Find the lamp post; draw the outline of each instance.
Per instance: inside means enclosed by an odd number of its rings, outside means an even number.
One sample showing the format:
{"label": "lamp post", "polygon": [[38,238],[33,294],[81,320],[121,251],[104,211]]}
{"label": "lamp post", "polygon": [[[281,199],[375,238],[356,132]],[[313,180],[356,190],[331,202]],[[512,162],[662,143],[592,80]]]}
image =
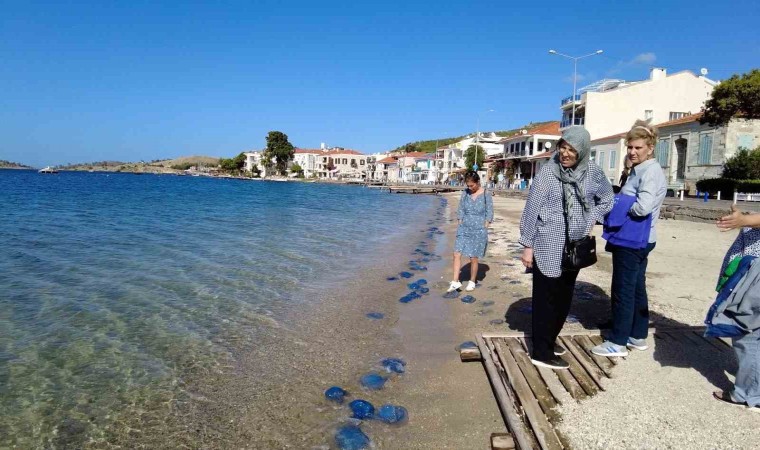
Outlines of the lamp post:
{"label": "lamp post", "polygon": [[476,139],[476,146],[475,150],[474,167],[476,173],[478,169],[478,167],[477,161],[479,142],[479,130],[480,116],[486,113],[493,112],[496,110],[490,109],[489,109],[478,114],[477,118]]}
{"label": "lamp post", "polygon": [[574,61],[574,65],[573,88],[573,92],[571,97],[572,105],[572,114],[571,125],[575,125],[575,117],[576,103],[575,105],[577,74],[577,64],[578,60],[603,53],[603,50],[598,50],[595,52],[586,55],[575,57],[560,53],[555,50],[551,49],[548,53],[568,58]]}

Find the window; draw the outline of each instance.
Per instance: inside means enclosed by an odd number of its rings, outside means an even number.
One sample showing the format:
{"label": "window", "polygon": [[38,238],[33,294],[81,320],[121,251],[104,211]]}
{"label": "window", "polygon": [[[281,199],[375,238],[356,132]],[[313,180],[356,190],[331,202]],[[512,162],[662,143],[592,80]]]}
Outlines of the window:
{"label": "window", "polygon": [[655,148],[655,157],[657,161],[661,167],[668,167],[669,152],[670,144],[670,138],[659,140]]}
{"label": "window", "polygon": [[348,163],[347,158],[343,158],[342,163],[342,164],[346,164]]}
{"label": "window", "polygon": [[365,160],[361,159],[360,161],[360,165],[365,165]]}
{"label": "window", "polygon": [[684,112],[670,112],[669,115],[669,120],[675,120],[679,119],[688,115],[688,113]]}
{"label": "window", "polygon": [[700,134],[699,149],[699,165],[706,165],[711,163],[711,156],[713,140],[713,136],[712,133]]}
{"label": "window", "polygon": [[743,148],[749,150],[754,149],[754,136],[751,134],[737,134],[737,149]]}
{"label": "window", "polygon": [[616,166],[616,152],[617,151],[614,150],[610,151],[609,168],[610,169],[614,169]]}
{"label": "window", "polygon": [[598,159],[597,164],[599,167],[603,167],[604,163],[604,152],[599,152],[598,155]]}
{"label": "window", "polygon": [[645,120],[649,120],[653,118],[653,110],[645,110],[644,118]]}

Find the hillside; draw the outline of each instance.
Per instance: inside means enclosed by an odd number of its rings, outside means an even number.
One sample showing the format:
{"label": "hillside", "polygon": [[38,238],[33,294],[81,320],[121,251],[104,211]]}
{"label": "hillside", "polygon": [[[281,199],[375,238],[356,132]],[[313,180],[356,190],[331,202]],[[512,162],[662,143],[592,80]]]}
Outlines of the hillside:
{"label": "hillside", "polygon": [[0,160],[0,169],[32,169],[32,167],[28,166],[22,164],[4,160]]}
{"label": "hillside", "polygon": [[[439,148],[459,141],[468,136],[459,136],[457,137],[443,138],[412,142],[400,146],[395,149],[396,150],[407,148],[408,151],[417,151],[429,153],[434,153],[436,146],[436,142]],[[494,131],[497,135],[505,137],[519,133],[521,129],[526,129],[552,122],[550,121],[543,122],[529,123],[523,126],[510,130]],[[491,131],[484,131],[481,133],[491,133]]]}
{"label": "hillside", "polygon": [[132,172],[139,173],[173,173],[179,171],[186,170],[192,166],[217,167],[219,163],[219,158],[206,156],[187,156],[174,159],[133,162],[109,161],[101,161],[86,163],[81,163],[58,166],[56,168],[61,170],[82,171]]}

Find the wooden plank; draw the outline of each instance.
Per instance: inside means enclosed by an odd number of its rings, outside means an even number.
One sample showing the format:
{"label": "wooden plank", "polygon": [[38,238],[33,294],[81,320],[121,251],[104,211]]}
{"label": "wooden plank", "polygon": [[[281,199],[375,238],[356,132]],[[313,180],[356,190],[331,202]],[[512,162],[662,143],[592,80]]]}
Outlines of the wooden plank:
{"label": "wooden plank", "polygon": [[492,341],[492,343],[495,347],[496,352],[507,374],[509,380],[516,393],[524,412],[533,431],[542,449],[558,450],[562,450],[562,445],[552,426],[547,419],[521,371],[517,363],[509,349],[500,345],[499,341]]}
{"label": "wooden plank", "polygon": [[476,341],[483,357],[482,361],[487,373],[492,386],[497,398],[497,402],[508,429],[516,441],[520,449],[532,449],[537,447],[537,443],[534,437],[519,414],[517,409],[517,401],[513,392],[503,374],[503,368],[501,372],[498,368],[496,364],[502,365],[497,360],[495,351],[490,341],[486,341],[481,335],[477,335]]}
{"label": "wooden plank", "polygon": [[597,365],[593,361],[582,349],[577,346],[571,337],[567,336],[558,337],[567,349],[575,358],[598,387],[600,390],[605,390],[601,383],[601,379],[604,375]]}
{"label": "wooden plank", "polygon": [[[594,345],[598,345],[603,344],[604,340],[602,336],[596,336],[592,335],[588,337]],[[616,366],[622,358],[618,358],[609,357],[605,358],[611,363]]]}
{"label": "wooden plank", "polygon": [[492,433],[490,437],[492,450],[514,450],[516,449],[514,440],[510,434],[506,433]]}
{"label": "wooden plank", "polygon": [[[484,332],[482,334],[484,338],[495,338],[518,337],[530,337],[531,333],[519,332]],[[684,327],[666,327],[648,328],[648,334],[650,335],[660,331],[681,331],[686,330],[697,331],[704,330],[705,326],[686,326]],[[573,336],[578,335],[599,336],[602,330],[594,329],[583,329],[581,330],[569,330],[560,332],[560,336]]]}
{"label": "wooden plank", "polygon": [[500,340],[500,342],[506,344],[519,366],[538,402],[545,414],[552,423],[559,419],[559,415],[555,409],[557,403],[552,394],[538,372],[525,351],[517,340],[512,338]]}
{"label": "wooden plank", "polygon": [[[559,380],[560,383],[571,396],[574,400],[582,400],[587,398],[587,394],[581,387],[572,375],[566,370],[553,370],[542,367],[537,368],[543,379],[547,382],[547,386],[551,386],[550,381],[554,377]],[[525,349],[529,352],[528,342],[527,338],[520,341]]]}
{"label": "wooden plank", "polygon": [[575,357],[571,352],[567,352],[565,355],[561,356],[562,359],[569,363],[569,371],[572,376],[578,383],[586,394],[590,396],[595,395],[598,391],[597,385],[590,377],[583,368]]}
{"label": "wooden plank", "polygon": [[481,354],[479,349],[475,348],[461,348],[460,351],[460,361],[465,362],[479,361],[482,359]]}
{"label": "wooden plank", "polygon": [[573,338],[576,343],[596,364],[602,371],[607,378],[612,378],[612,369],[614,366],[610,360],[606,357],[596,355],[590,352],[595,345],[589,338],[588,336],[576,336]]}

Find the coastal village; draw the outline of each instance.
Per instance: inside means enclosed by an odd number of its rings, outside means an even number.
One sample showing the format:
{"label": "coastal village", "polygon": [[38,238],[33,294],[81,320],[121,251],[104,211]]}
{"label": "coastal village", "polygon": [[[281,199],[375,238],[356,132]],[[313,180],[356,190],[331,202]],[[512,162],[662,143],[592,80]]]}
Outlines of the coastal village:
{"label": "coastal village", "polygon": [[[532,179],[553,154],[562,131],[573,124],[585,126],[592,139],[591,159],[602,168],[612,184],[616,185],[625,166],[626,151],[624,133],[636,119],[650,120],[660,131],[655,156],[662,167],[672,194],[696,195],[698,180],[719,177],[724,163],[740,149],[752,150],[760,144],[760,119],[734,118],[726,125],[714,126],[700,123],[701,111],[718,82],[708,78],[706,69],[699,75],[687,70],[670,73],[664,68],[653,67],[646,78],[633,81],[618,79],[602,79],[578,89],[576,95],[558,99],[558,119],[527,127],[507,135],[479,131],[448,145],[437,147],[434,153],[398,150],[374,154],[323,144],[317,149],[297,148],[288,166],[299,171],[289,171],[289,177],[301,176],[307,179],[434,185],[459,183],[466,169],[465,156],[468,149],[475,147],[484,153],[484,164],[479,170],[480,175],[491,181],[495,188],[527,189]],[[263,151],[246,151],[244,172],[259,174],[264,178],[273,176],[263,158]]]}

